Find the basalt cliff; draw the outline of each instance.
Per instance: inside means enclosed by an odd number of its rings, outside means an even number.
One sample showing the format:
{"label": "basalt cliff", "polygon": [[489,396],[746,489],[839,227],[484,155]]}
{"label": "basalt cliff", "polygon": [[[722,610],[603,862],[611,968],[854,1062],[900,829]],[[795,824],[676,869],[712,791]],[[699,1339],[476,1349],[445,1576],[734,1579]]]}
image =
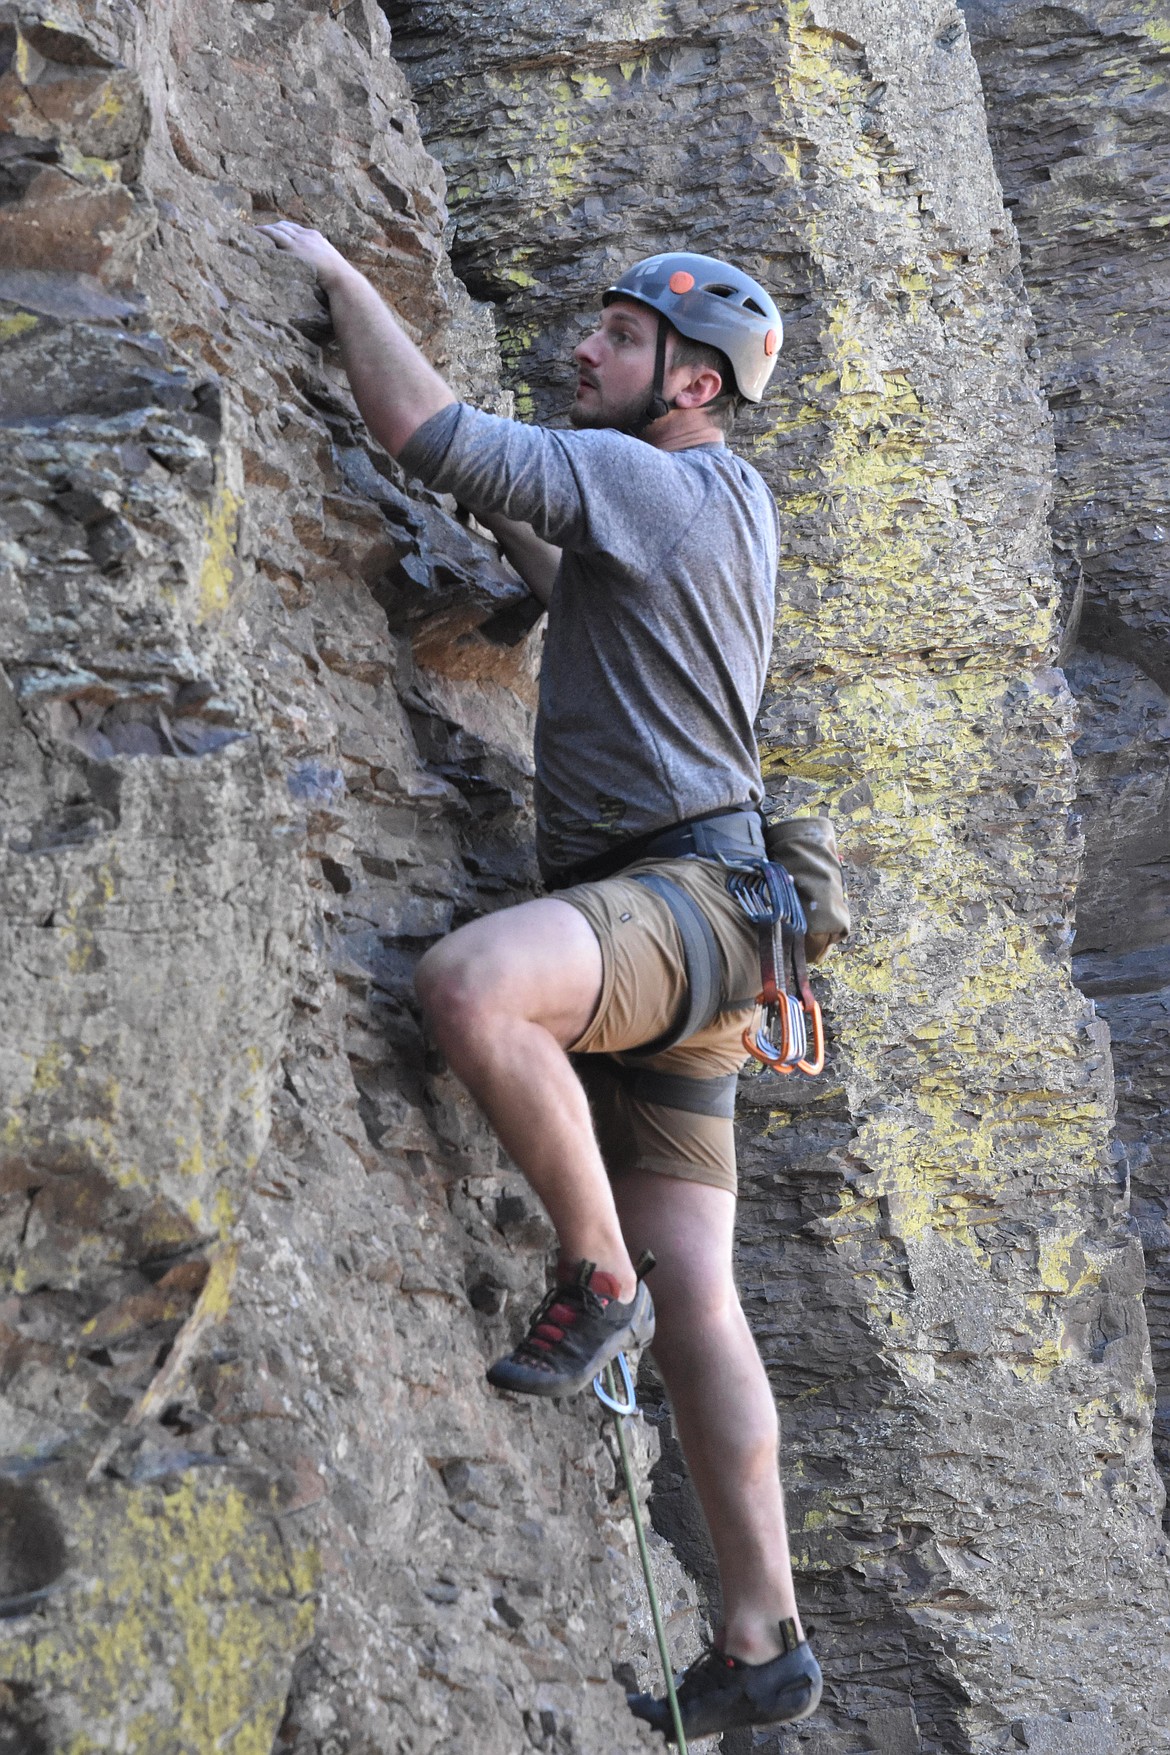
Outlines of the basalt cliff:
{"label": "basalt cliff", "polygon": [[[655,1656],[610,1427],[593,1402],[523,1406],[491,1396],[481,1374],[543,1289],[550,1232],[533,1198],[422,1034],[410,976],[421,950],[456,922],[533,894],[529,749],[542,623],[486,534],[382,454],[356,417],[312,276],[253,229],[280,214],[320,228],[365,270],[462,397],[521,419],[562,419],[572,347],[613,274],[638,255],[680,246],[735,257],[776,291],[787,333],[775,388],[735,435],[775,490],[783,525],[774,662],[758,731],[772,804],[836,818],[857,924],[819,979],[832,1039],[822,1080],[742,1079],[740,1284],[778,1396],[799,1589],[827,1676],[822,1710],[798,1729],[724,1737],[728,1755],[1148,1755],[1170,1748],[1164,1473],[1170,1459],[1170,1178],[1162,1076],[1168,1036],[1167,228],[1170,25],[1156,0],[1054,8],[1012,0],[688,1],[488,0],[0,0],[0,976],[4,1112],[0,1178],[0,1755],[518,1755],[614,1755],[655,1743],[625,1712],[623,1683],[654,1683]],[[675,1655],[694,1655],[713,1605],[704,1544],[651,1366],[635,1443]]]}

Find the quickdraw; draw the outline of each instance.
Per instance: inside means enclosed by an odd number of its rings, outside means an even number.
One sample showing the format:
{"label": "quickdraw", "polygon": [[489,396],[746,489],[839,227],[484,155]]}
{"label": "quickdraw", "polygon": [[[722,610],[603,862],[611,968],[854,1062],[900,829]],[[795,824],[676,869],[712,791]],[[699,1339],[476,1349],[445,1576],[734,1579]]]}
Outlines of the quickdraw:
{"label": "quickdraw", "polygon": [[593,1379],[593,1388],[598,1399],[613,1415],[623,1476],[630,1504],[637,1544],[649,1601],[654,1629],[665,1680],[666,1694],[679,1755],[687,1755],[688,1748],[676,1692],[664,1621],[639,1507],[638,1491],[626,1442],[624,1423],[626,1417],[640,1417],[633,1379],[624,1353],[618,1353],[615,1361],[621,1373],[623,1400],[619,1400],[612,1365],[605,1365],[604,1379],[599,1375]]}
{"label": "quickdraw", "polygon": [[758,1061],[780,1075],[798,1071],[814,1077],[823,1070],[825,1049],[822,1013],[809,981],[805,951],[806,917],[791,876],[783,866],[768,860],[734,861],[725,858],[728,891],[758,930],[762,981],[759,1003],[765,1008],[762,1021],[743,1032],[744,1049]]}

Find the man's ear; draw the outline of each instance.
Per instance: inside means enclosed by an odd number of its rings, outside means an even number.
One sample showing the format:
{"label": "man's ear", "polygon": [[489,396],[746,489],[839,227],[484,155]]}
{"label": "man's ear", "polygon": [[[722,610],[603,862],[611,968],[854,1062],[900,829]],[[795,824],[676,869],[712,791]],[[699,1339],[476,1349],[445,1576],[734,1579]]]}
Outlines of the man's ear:
{"label": "man's ear", "polygon": [[719,395],[723,387],[721,374],[713,368],[704,366],[695,371],[683,388],[675,394],[672,400],[673,406],[683,408],[697,408],[711,401]]}

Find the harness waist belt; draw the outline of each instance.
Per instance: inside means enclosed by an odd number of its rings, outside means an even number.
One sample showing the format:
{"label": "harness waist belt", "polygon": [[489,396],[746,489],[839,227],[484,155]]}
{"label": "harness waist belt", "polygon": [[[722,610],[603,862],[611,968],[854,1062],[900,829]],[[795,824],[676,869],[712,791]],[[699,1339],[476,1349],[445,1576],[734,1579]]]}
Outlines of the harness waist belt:
{"label": "harness waist belt", "polygon": [[551,891],[606,878],[641,860],[692,857],[718,859],[721,854],[729,858],[765,857],[762,819],[755,806],[733,806],[629,839],[575,866],[548,875],[547,886]]}

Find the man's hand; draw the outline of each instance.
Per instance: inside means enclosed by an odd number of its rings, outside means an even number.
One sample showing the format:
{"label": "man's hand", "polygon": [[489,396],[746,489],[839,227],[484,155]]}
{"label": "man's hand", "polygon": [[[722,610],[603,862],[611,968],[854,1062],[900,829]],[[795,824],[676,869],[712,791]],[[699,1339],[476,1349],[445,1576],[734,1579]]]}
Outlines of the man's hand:
{"label": "man's hand", "polygon": [[395,458],[421,424],[456,400],[449,387],[408,337],[369,281],[318,232],[284,220],[257,228],[279,248],[313,265],[326,295],[347,376],[359,408],[370,431]]}
{"label": "man's hand", "polygon": [[357,273],[340,253],[320,232],[286,220],[283,220],[254,228],[269,238],[278,248],[294,255],[313,266],[323,289],[329,292],[331,280],[343,278]]}

